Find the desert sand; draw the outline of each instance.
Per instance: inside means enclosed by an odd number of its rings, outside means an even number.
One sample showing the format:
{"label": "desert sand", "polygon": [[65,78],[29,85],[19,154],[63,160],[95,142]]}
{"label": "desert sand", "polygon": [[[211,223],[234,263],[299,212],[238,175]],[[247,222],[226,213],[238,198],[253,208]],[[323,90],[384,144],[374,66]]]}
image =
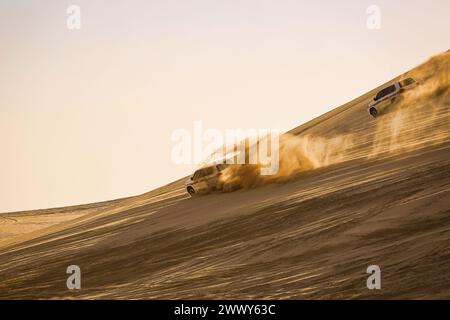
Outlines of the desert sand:
{"label": "desert sand", "polygon": [[[194,198],[189,197],[183,187],[184,178],[143,195],[104,203],[50,210],[0,214],[0,299],[333,299],[411,299],[450,298],[450,92],[449,88],[450,56],[448,52],[437,56],[407,73],[352,101],[290,131],[285,137],[288,144],[282,159],[284,166],[279,179],[230,193],[215,193]],[[422,83],[416,89],[405,94],[405,99],[390,112],[374,120],[367,113],[367,105],[380,88],[411,75]],[[74,263],[82,269],[82,290],[66,289],[66,267]],[[368,265],[379,265],[382,273],[382,290],[368,290],[366,286]],[[295,159],[306,158],[311,165],[302,167]]]}

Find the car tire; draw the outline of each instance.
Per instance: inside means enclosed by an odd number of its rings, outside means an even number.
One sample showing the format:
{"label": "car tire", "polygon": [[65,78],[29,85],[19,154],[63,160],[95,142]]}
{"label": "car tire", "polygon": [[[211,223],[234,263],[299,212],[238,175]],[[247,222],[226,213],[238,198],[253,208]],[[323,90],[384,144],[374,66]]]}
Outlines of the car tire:
{"label": "car tire", "polygon": [[370,115],[374,118],[376,118],[378,116],[378,112],[376,108],[375,107],[371,107],[369,110]]}
{"label": "car tire", "polygon": [[187,186],[187,191],[190,196],[192,197],[196,196],[196,193],[193,187],[189,186],[188,188]]}

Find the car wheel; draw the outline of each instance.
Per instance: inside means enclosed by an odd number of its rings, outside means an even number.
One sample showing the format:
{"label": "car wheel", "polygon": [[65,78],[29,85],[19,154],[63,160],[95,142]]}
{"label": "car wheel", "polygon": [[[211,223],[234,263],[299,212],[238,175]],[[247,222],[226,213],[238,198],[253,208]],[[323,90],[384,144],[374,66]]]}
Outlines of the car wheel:
{"label": "car wheel", "polygon": [[189,187],[188,186],[187,191],[191,197],[193,197],[197,194],[196,193],[193,187]]}
{"label": "car wheel", "polygon": [[378,116],[378,112],[376,108],[373,107],[369,109],[369,112],[372,117],[375,118]]}

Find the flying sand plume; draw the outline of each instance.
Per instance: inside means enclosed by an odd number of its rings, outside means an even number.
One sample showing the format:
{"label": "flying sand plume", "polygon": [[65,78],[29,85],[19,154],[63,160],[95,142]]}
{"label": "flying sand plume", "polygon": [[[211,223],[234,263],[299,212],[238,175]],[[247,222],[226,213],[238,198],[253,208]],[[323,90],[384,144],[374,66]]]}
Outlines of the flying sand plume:
{"label": "flying sand plume", "polygon": [[[450,53],[446,52],[436,56],[404,75],[404,77],[412,77],[420,82],[419,86],[413,90],[405,92],[401,101],[388,113],[377,119],[375,130],[369,149],[364,157],[372,158],[387,154],[402,152],[432,144],[440,143],[450,138],[450,129],[448,125],[450,118],[450,103],[448,99],[450,92]],[[245,189],[269,183],[288,180],[299,173],[335,164],[353,159],[350,154],[351,149],[357,145],[364,143],[364,137],[358,137],[353,134],[339,135],[331,138],[311,135],[298,136],[290,134],[285,134],[280,136],[278,152],[279,152],[279,171],[273,175],[263,176],[259,174],[260,164],[249,166],[236,165],[228,167],[221,178],[226,186],[238,185]],[[436,122],[444,122],[443,126],[436,126]],[[248,153],[248,143],[245,149]]]}
{"label": "flying sand plume", "polygon": [[430,60],[411,71],[405,74],[405,77],[412,77],[419,81],[419,86],[413,90],[408,91],[403,94],[403,98],[393,111],[380,118],[377,123],[376,131],[372,150],[368,157],[376,157],[381,154],[388,153],[404,152],[412,149],[442,142],[450,138],[450,133],[449,126],[440,126],[435,124],[442,122],[447,124],[450,119],[450,114],[449,110],[448,99],[450,92],[450,53],[446,52],[431,58]]}

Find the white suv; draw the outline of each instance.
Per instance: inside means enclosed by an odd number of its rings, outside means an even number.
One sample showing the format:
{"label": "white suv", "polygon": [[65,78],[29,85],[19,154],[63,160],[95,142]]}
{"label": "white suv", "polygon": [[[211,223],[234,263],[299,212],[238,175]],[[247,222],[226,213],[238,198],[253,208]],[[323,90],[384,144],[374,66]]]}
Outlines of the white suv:
{"label": "white suv", "polygon": [[389,106],[402,98],[401,94],[406,90],[412,89],[418,83],[412,78],[407,78],[407,79],[397,82],[379,91],[372,101],[370,102],[368,107],[368,111],[371,116],[375,118],[381,113]]}
{"label": "white suv", "polygon": [[223,171],[227,166],[226,164],[218,164],[209,166],[196,170],[192,176],[185,182],[186,189],[190,196],[193,196],[202,193],[207,193],[213,190],[220,190],[224,187],[220,177]]}

